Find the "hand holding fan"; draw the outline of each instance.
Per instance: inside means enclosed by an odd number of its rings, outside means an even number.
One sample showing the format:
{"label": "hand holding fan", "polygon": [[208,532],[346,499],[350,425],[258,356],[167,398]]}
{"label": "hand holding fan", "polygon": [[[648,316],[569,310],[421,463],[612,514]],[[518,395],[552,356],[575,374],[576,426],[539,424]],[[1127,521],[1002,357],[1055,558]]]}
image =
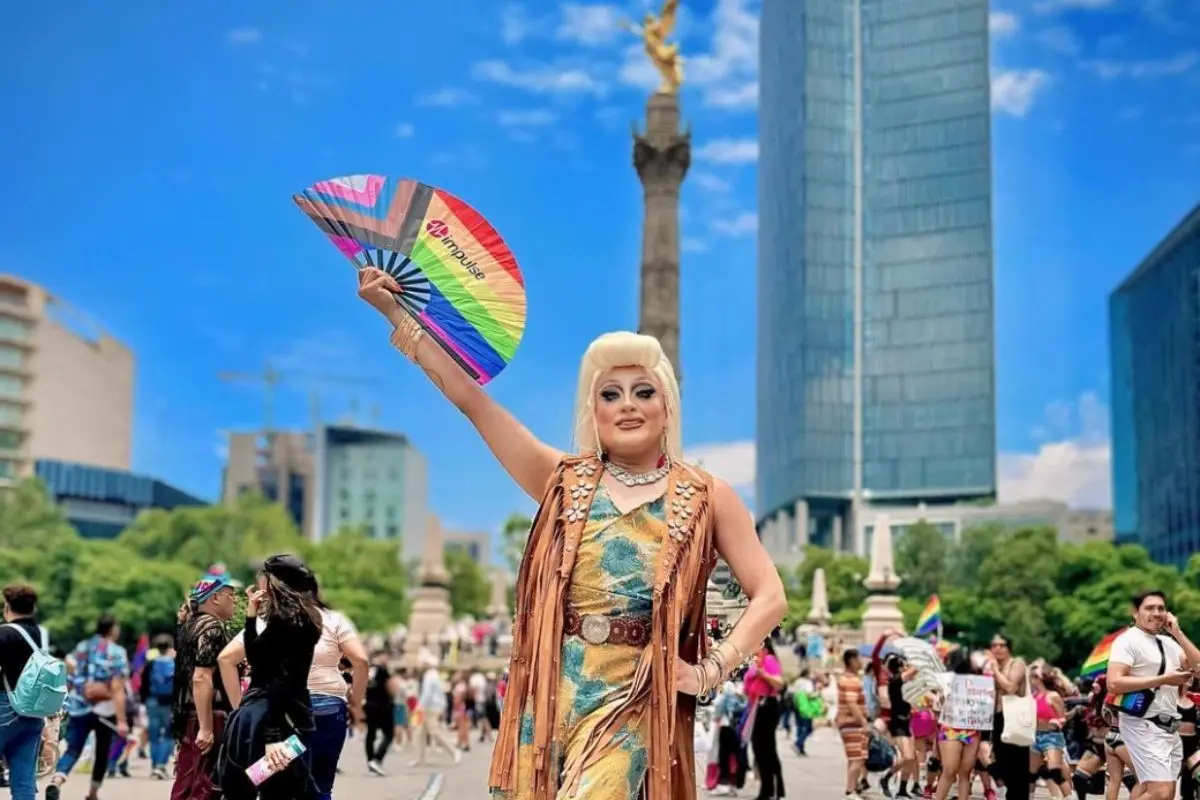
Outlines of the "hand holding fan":
{"label": "hand holding fan", "polygon": [[475,210],[448,192],[416,181],[375,175],[357,175],[320,181],[294,197],[295,202],[357,268],[376,267],[390,274],[402,288],[396,301],[478,384],[486,384],[500,372],[512,358],[523,336],[526,314],[526,299],[523,279],[514,256],[495,229]]}

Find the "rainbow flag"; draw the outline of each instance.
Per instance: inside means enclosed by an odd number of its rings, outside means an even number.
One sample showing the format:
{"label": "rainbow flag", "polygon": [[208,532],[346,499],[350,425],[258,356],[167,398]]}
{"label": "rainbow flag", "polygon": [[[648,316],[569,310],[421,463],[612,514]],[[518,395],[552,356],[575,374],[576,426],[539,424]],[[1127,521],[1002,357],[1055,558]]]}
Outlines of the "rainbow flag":
{"label": "rainbow flag", "polygon": [[930,598],[917,621],[916,629],[913,635],[917,637],[926,637],[936,635],[940,636],[941,625],[942,627],[940,600],[935,593]]}
{"label": "rainbow flag", "polygon": [[147,659],[150,643],[148,634],[142,634],[138,640],[134,656],[130,665],[131,682],[131,688],[136,692],[140,691],[142,679],[142,671]]}
{"label": "rainbow flag", "polygon": [[1081,668],[1081,678],[1087,678],[1094,679],[1106,673],[1110,654],[1113,642],[1125,629],[1121,629],[1106,636],[1095,646]]}

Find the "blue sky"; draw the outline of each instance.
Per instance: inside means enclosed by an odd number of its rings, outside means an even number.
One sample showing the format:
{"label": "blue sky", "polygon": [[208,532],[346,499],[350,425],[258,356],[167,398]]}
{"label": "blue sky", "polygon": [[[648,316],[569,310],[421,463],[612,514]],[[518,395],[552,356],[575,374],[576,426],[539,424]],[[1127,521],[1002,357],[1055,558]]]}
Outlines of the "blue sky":
{"label": "blue sky", "polygon": [[[210,498],[218,492],[222,431],[262,424],[262,391],[217,381],[218,372],[276,366],[374,379],[372,386],[289,384],[278,395],[280,425],[307,426],[313,388],[327,417],[379,408],[379,424],[408,432],[430,459],[431,505],[451,527],[492,528],[512,510],[529,507],[463,421],[386,342],[387,326],[356,299],[352,270],[290,202],[291,193],[323,178],[368,171],[407,175],[444,187],[473,203],[505,235],[526,274],[531,312],[525,340],[514,363],[493,385],[494,394],[545,439],[566,447],[577,358],[601,331],[635,327],[642,196],[631,162],[630,128],[654,82],[633,38],[616,24],[644,7],[546,2],[511,4],[445,0],[434,15],[382,2],[301,0],[285,4],[167,4],[134,0],[105,6],[26,4],[9,11],[0,38],[0,103],[7,110],[0,169],[13,188],[0,203],[0,269],[31,278],[95,317],[138,352],[135,467]],[[1196,0],[1013,0],[993,5],[994,126],[999,442],[1007,492],[1015,498],[1036,490],[1089,504],[1107,497],[1105,294],[1200,197],[1200,7]],[[753,468],[757,6],[752,0],[689,1],[680,27],[690,78],[683,98],[696,152],[683,195],[683,359],[687,441],[735,483],[749,483]]]}

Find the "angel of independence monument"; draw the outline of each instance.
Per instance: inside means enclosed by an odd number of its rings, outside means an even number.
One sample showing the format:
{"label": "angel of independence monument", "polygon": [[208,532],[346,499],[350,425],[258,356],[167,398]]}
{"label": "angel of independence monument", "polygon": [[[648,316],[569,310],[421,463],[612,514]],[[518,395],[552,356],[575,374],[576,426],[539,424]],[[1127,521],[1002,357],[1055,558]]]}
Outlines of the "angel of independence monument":
{"label": "angel of independence monument", "polygon": [[683,67],[678,44],[665,41],[674,30],[680,0],[665,0],[659,16],[647,13],[638,31],[646,53],[662,80],[659,88],[648,98],[644,133],[634,130],[633,162],[643,188],[644,200],[643,243],[642,247],[639,332],[658,339],[681,380],[679,353],[679,280],[680,258],[679,209],[680,187],[691,162],[690,131],[681,131],[679,90],[683,82]]}

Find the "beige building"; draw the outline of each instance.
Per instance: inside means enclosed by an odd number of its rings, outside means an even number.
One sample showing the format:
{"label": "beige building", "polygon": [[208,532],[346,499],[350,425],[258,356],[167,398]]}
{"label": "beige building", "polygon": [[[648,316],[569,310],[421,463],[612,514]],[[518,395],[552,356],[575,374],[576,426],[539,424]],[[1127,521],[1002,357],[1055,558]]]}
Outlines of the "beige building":
{"label": "beige building", "polygon": [[134,358],[130,349],[98,329],[90,322],[38,286],[10,275],[0,275],[0,482],[32,474],[34,460],[43,459],[73,462],[120,470],[130,470],[132,457]]}
{"label": "beige building", "polygon": [[286,508],[301,531],[311,537],[315,525],[314,504],[316,484],[314,461],[309,434],[297,432],[275,432],[270,437],[258,432],[230,434],[228,440],[228,455],[222,487],[222,501],[228,504],[247,491],[255,491]]}
{"label": "beige building", "polygon": [[491,562],[491,535],[486,532],[446,531],[444,535],[444,550],[449,551],[455,549],[464,551],[485,570],[490,570],[493,566]]}

